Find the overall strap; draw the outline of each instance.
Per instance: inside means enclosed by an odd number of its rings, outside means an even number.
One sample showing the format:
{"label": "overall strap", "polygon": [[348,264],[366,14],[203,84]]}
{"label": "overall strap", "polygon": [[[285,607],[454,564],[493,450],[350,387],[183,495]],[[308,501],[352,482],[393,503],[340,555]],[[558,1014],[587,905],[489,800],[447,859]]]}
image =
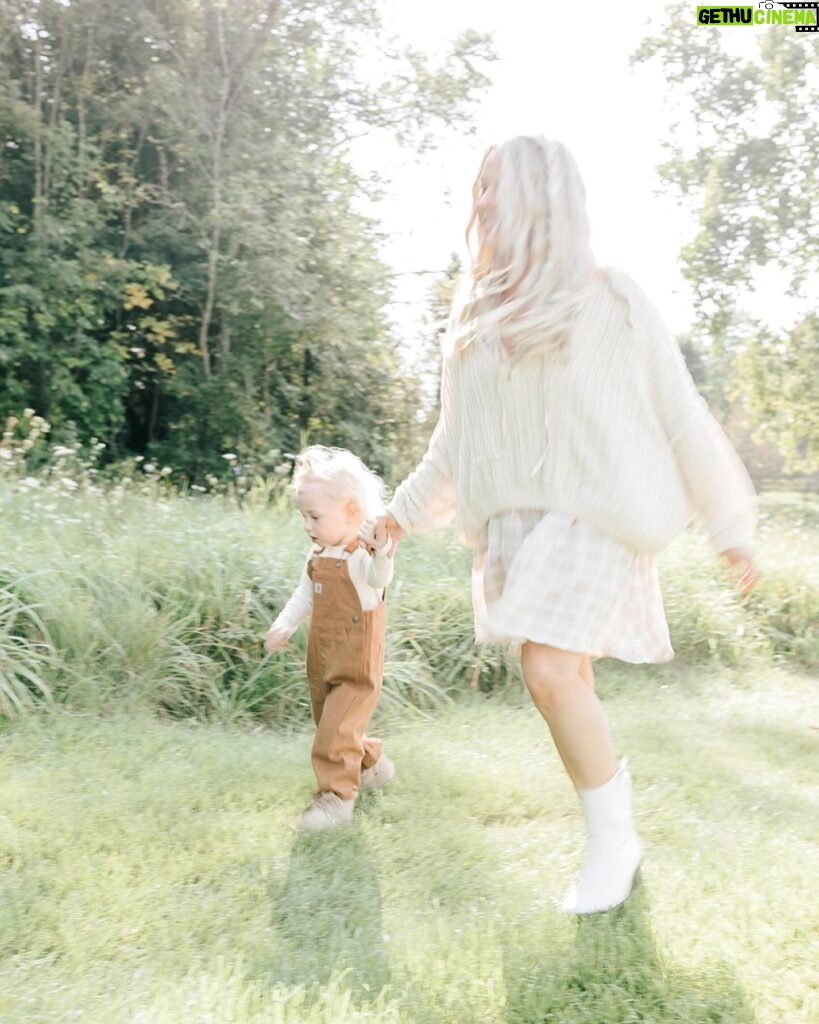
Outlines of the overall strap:
{"label": "overall strap", "polygon": [[307,559],[306,571],[309,577],[311,575],[315,558],[321,554],[324,549],[314,544]]}

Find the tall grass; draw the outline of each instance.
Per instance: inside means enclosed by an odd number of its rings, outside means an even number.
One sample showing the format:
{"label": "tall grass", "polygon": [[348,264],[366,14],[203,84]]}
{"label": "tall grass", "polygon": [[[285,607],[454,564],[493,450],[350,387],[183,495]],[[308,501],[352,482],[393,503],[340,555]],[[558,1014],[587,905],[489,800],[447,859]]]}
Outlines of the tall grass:
{"label": "tall grass", "polygon": [[[147,708],[176,717],[210,718],[225,722],[250,717],[283,725],[305,720],[309,713],[303,680],[304,630],[278,656],[263,655],[263,633],[297,581],[306,552],[306,540],[288,503],[265,486],[246,492],[239,503],[232,495],[179,494],[156,480],[102,484],[90,477],[52,476],[5,476],[0,483],[0,712],[8,717],[51,705],[90,710]],[[741,601],[694,529],[683,536],[663,555],[661,566],[668,618],[679,663],[738,665],[750,659],[789,659],[811,670],[819,666],[819,505],[816,496],[764,496],[759,548],[762,582],[749,600]],[[389,625],[383,709],[424,711],[449,702],[467,689],[485,692],[520,686],[516,655],[503,647],[474,647],[468,582],[470,554],[450,531],[409,538],[399,547],[396,581],[388,596]]]}

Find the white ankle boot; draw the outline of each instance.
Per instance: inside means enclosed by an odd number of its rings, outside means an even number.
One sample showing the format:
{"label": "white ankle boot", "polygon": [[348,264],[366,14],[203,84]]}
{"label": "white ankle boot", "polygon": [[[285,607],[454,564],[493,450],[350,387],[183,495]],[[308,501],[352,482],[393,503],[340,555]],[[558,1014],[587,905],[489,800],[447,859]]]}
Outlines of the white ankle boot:
{"label": "white ankle boot", "polygon": [[587,827],[588,843],[584,865],[577,883],[569,892],[561,908],[564,912],[582,915],[608,910],[620,905],[628,898],[642,854],[642,848],[633,823],[631,811],[631,780],[627,766],[627,759],[623,758],[614,776],[604,785],[579,791]]}

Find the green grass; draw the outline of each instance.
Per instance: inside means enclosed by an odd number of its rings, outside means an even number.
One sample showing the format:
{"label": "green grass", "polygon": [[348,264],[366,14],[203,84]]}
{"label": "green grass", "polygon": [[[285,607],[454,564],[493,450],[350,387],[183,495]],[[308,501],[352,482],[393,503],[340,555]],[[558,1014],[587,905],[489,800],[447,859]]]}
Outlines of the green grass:
{"label": "green grass", "polygon": [[815,912],[818,719],[814,677],[782,668],[747,671],[694,667],[632,670],[603,664],[599,679],[619,747],[631,755],[638,825],[648,848],[640,885],[624,909],[578,922],[557,913],[555,903],[579,866],[582,836],[575,800],[537,714],[520,694],[480,697],[401,723],[388,711],[380,722],[399,773],[390,788],[362,797],[351,829],[328,836],[304,836],[293,828],[310,792],[309,733],[161,720],[145,714],[27,716],[0,729],[0,1019],[5,1024],[292,1024],[365,1022],[451,1024],[626,1024],[637,1023],[807,1024],[819,1018],[819,929]]}
{"label": "green grass", "polygon": [[0,479],[0,1022],[6,1024],[357,1024],[674,1024],[811,1024],[819,1018],[819,927],[816,912],[819,624],[819,498],[765,494],[758,549],[762,581],[750,600],[740,601],[693,529],[662,556],[660,572],[677,660],[662,668],[601,665],[598,676],[619,748],[631,755],[638,823],[648,849],[641,882],[626,908],[577,923],[554,908],[579,866],[583,838],[576,803],[538,714],[525,702],[516,659],[507,649],[473,647],[468,585],[469,555],[449,530],[403,542],[390,596],[386,681],[378,717],[400,774],[387,791],[362,797],[354,826],[342,834],[306,838],[294,826],[311,790],[303,629],[285,653],[264,658],[260,639],[300,572],[306,544],[292,512],[252,492],[241,507],[227,498],[179,496],[151,483],[138,487]]}
{"label": "green grass", "polygon": [[[59,481],[36,486],[0,479],[0,651],[0,716],[13,717],[47,705],[107,712],[144,709],[177,717],[230,723],[248,719],[281,726],[307,721],[309,711],[303,684],[304,629],[284,653],[265,658],[262,648],[263,633],[297,581],[307,546],[295,514],[287,507],[268,505],[264,491],[248,496],[241,507],[225,497],[182,497],[152,484],[133,494],[122,484],[94,490],[66,490]],[[741,602],[696,530],[687,531],[662,557],[661,571],[669,623],[679,662],[741,667],[751,661],[772,664],[784,659],[813,672],[819,668],[819,503],[816,495],[790,496],[764,495],[758,554],[763,580],[750,600]],[[407,539],[399,548],[396,582],[390,590],[385,703],[400,712],[444,706],[470,685],[485,693],[519,685],[517,661],[504,647],[474,648],[469,589],[469,553],[450,531]]]}

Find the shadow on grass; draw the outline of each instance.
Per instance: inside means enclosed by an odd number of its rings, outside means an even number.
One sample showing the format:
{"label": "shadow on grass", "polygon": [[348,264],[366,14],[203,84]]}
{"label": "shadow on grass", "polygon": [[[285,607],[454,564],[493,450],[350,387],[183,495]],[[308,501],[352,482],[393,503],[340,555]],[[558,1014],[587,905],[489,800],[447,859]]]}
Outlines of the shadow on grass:
{"label": "shadow on grass", "polygon": [[[555,885],[547,857],[534,892],[527,881],[522,887],[489,836],[482,804],[472,795],[473,779],[468,772],[450,770],[446,757],[431,757],[423,744],[404,758],[405,771],[383,799],[364,798],[354,827],[318,837],[295,833],[287,864],[282,864],[270,887],[272,941],[253,967],[253,976],[265,986],[303,987],[310,1007],[339,986],[350,999],[344,1006],[370,1007],[386,992],[395,1019],[408,1024],[645,1024],[754,1024],[755,1015],[729,967],[712,963],[698,973],[687,974],[660,954],[651,931],[649,895],[642,880],[625,906],[611,913],[574,920],[559,914],[544,902],[540,888]],[[436,779],[431,811],[423,798],[430,776]],[[391,945],[385,946],[382,917],[387,918]],[[514,839],[504,854],[515,857]]]}
{"label": "shadow on grass", "polygon": [[314,835],[296,832],[285,877],[271,889],[272,919],[275,941],[271,942],[269,963],[257,964],[256,972],[267,983],[300,986],[315,993],[343,974],[343,985],[359,1002],[371,999],[386,985],[388,970],[382,937],[381,899],[377,868],[358,823],[334,833]]}
{"label": "shadow on grass", "polygon": [[534,972],[526,968],[532,957],[522,956],[519,948],[507,949],[504,961],[507,998],[507,1021],[511,1024],[581,1024],[753,1024],[756,1017],[728,968],[713,970],[706,974],[689,976],[665,964],[654,942],[649,921],[649,897],[641,876],[628,903],[612,912],[577,918],[574,948],[560,950],[559,961],[544,959]]}

